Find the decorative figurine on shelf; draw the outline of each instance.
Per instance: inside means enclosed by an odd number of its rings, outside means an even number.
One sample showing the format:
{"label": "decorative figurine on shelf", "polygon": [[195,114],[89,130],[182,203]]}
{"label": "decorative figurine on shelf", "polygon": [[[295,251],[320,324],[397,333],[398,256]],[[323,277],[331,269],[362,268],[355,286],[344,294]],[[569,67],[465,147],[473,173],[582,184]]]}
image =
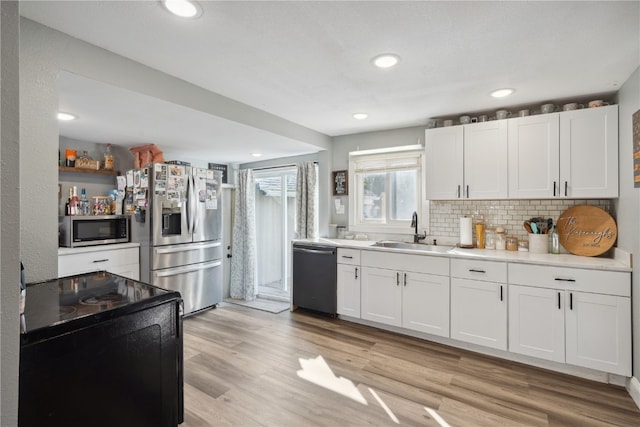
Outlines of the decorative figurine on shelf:
{"label": "decorative figurine on shelf", "polygon": [[144,166],[150,163],[159,162],[164,162],[163,152],[154,144],[146,144],[146,145],[130,148],[131,153],[134,155],[134,168],[139,168]]}

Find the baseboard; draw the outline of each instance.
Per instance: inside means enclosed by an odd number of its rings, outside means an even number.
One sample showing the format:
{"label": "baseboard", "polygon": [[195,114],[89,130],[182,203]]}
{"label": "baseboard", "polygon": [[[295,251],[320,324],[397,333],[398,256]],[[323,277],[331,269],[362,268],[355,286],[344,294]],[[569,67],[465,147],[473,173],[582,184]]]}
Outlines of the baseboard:
{"label": "baseboard", "polygon": [[631,397],[639,408],[640,408],[640,381],[634,376],[635,377],[631,377],[627,385],[627,390]]}

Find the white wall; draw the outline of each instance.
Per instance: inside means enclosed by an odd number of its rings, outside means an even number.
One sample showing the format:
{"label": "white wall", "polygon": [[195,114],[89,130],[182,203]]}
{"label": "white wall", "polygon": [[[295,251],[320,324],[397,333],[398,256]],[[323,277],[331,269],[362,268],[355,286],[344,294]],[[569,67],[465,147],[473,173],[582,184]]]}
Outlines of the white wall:
{"label": "white wall", "polygon": [[633,356],[634,377],[640,378],[640,274],[637,274],[640,270],[640,188],[634,188],[633,179],[633,151],[632,128],[632,114],[640,109],[640,68],[638,68],[623,85],[618,93],[619,115],[619,171],[619,183],[620,197],[614,204],[617,214],[618,238],[617,247],[633,254],[632,294],[633,344]]}
{"label": "white wall", "polygon": [[21,194],[19,178],[20,173],[19,92],[19,21],[17,1],[0,1],[0,85],[1,97],[0,120],[0,162],[2,166],[0,170],[0,347],[0,424],[4,427],[17,425],[18,400],[19,334],[19,313],[18,309],[20,245],[19,233],[20,217],[20,198]]}

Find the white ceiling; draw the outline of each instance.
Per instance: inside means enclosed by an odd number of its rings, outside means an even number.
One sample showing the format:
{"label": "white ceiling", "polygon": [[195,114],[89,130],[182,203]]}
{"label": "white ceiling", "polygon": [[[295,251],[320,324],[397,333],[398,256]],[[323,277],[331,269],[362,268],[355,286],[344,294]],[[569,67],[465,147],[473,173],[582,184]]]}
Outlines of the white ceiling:
{"label": "white ceiling", "polygon": [[[422,125],[430,118],[615,92],[640,64],[640,2],[579,2],[291,1],[199,1],[205,13],[196,20],[183,20],[170,15],[155,1],[20,1],[21,14],[27,18],[222,95],[330,136]],[[317,151],[311,146],[239,124],[201,113],[73,75],[61,77],[60,102],[92,122],[61,127],[61,133],[76,139],[96,140],[96,135],[118,141],[160,142],[172,145],[179,135],[180,149],[219,144],[221,161],[250,162],[251,141],[268,139],[275,153],[265,153],[265,159]],[[383,71],[371,65],[372,56],[389,51],[401,55],[400,65]],[[148,114],[148,120],[128,120],[121,116],[127,105],[140,111],[139,102]],[[514,95],[500,101],[489,97],[491,90],[505,86],[517,89]],[[352,118],[354,112],[368,112],[369,118],[360,122]],[[178,114],[178,120],[156,120],[169,114]],[[78,95],[93,90],[96,98]]]}

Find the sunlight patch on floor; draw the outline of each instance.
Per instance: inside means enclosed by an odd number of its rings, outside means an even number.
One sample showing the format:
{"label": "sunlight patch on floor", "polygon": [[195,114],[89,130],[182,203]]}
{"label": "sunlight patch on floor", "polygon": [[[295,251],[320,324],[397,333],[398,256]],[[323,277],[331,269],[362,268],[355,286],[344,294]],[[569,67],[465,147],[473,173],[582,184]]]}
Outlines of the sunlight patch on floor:
{"label": "sunlight patch on floor", "polygon": [[369,388],[368,389],[369,391],[374,397],[390,418],[394,423],[399,424],[399,420],[391,410],[386,404],[378,395],[373,389]]}
{"label": "sunlight patch on floor", "polygon": [[430,416],[442,427],[451,427],[435,410],[431,408],[425,407],[425,409]]}
{"label": "sunlight patch on floor", "polygon": [[337,377],[332,371],[322,356],[320,354],[318,357],[309,359],[298,358],[302,369],[297,371],[297,375],[301,378],[363,404],[367,405],[369,404],[351,380],[343,377]]}

